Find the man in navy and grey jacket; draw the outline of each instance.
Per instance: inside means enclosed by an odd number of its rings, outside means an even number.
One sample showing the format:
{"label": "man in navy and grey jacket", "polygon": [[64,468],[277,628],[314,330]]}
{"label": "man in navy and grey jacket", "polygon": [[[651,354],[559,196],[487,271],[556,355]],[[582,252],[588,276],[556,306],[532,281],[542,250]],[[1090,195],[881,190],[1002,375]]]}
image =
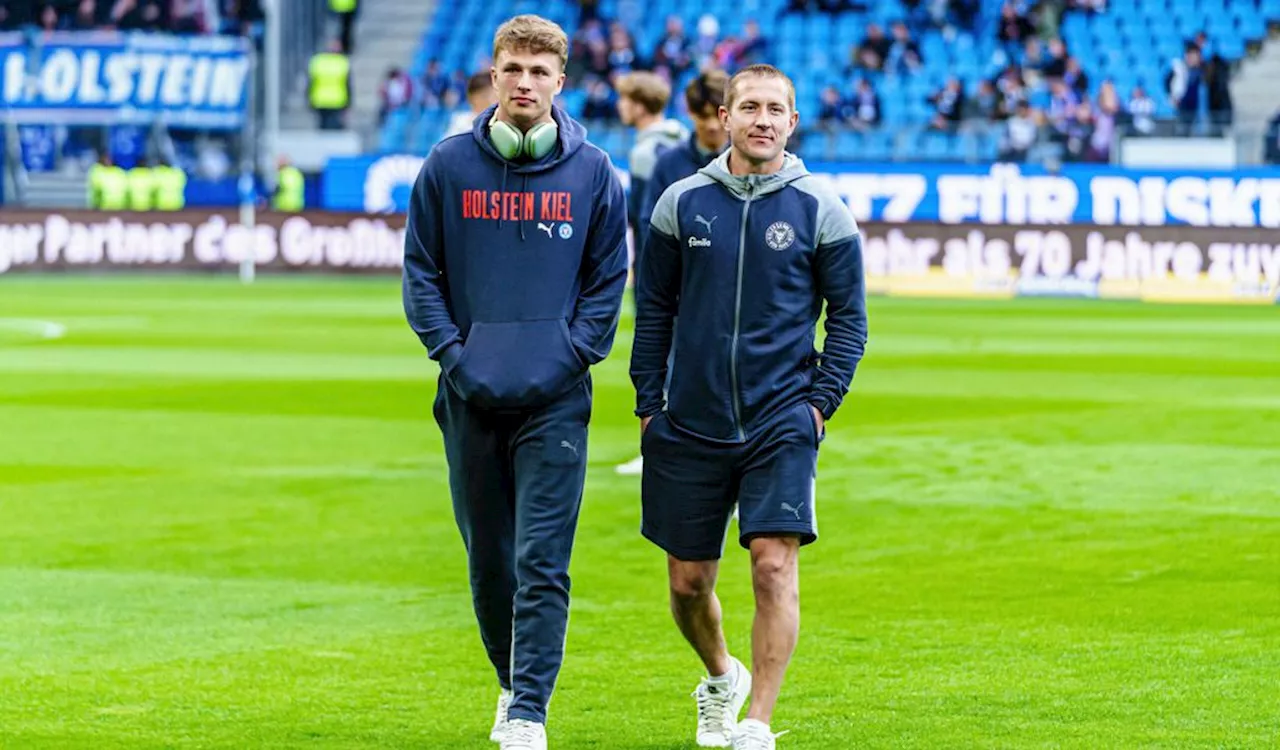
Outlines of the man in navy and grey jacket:
{"label": "man in navy and grey jacket", "polygon": [[[853,218],[840,198],[783,148],[797,124],[792,81],[771,65],[752,65],[733,77],[720,115],[732,146],[716,161],[664,191],[654,210],[638,284],[638,313],[631,369],[641,421],[643,534],[667,553],[672,611],[681,630],[709,672],[696,691],[699,745],[771,750],[776,740],[768,725],[798,636],[798,551],[817,538],[814,498],[818,449],[826,426],[842,403],[864,351],[867,334],[860,236]],[[728,523],[735,501],[740,514],[740,544],[750,550],[756,605],[751,672],[727,652],[714,587]],[[827,336],[821,353],[815,349],[816,325],[825,304]],[[738,714],[749,695],[749,717],[738,723]],[[668,388],[668,354],[675,340]]]}
{"label": "man in navy and grey jacket", "polygon": [[471,132],[447,138],[433,149],[413,189],[406,238],[403,298],[408,321],[441,369],[433,412],[444,436],[454,514],[467,551],[474,608],[484,646],[501,685],[492,737],[506,750],[546,750],[545,713],[562,663],[569,603],[569,564],[583,493],[592,389],[588,368],[604,359],[613,344],[627,273],[625,194],[605,152],[585,142],[585,129],[551,103],[563,85],[568,46],[563,29],[537,16],[516,16],[498,29],[492,75],[499,102],[476,118]]}

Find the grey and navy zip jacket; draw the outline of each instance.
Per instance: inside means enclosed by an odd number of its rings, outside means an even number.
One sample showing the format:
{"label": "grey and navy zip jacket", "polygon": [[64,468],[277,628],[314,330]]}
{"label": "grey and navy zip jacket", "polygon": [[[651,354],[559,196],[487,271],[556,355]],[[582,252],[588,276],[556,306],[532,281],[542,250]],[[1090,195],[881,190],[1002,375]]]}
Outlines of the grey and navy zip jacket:
{"label": "grey and navy zip jacket", "polygon": [[[774,174],[737,176],[728,173],[728,151],[694,175],[675,183],[657,200],[637,284],[637,319],[630,374],[637,391],[637,415],[644,418],[664,410],[675,427],[709,441],[743,443],[781,411],[806,401],[831,419],[849,390],[868,337],[860,231],[844,203],[828,186],[809,174],[799,158],[787,153],[782,169]],[[826,302],[826,338],[822,352],[815,350],[816,325]],[[669,349],[675,344],[669,391],[664,394]]]}
{"label": "grey and navy zip jacket", "polygon": [[402,297],[407,320],[456,392],[467,402],[482,409],[506,411],[531,409],[552,401],[584,379],[589,367],[602,361],[612,348],[627,275],[626,208],[624,193],[606,153],[585,140],[585,129],[557,107],[551,111],[560,132],[555,151],[534,162],[509,162],[500,156],[488,138],[487,125],[494,112],[492,107],[475,119],[472,132],[447,138],[435,146],[421,170],[411,196],[406,233]]}

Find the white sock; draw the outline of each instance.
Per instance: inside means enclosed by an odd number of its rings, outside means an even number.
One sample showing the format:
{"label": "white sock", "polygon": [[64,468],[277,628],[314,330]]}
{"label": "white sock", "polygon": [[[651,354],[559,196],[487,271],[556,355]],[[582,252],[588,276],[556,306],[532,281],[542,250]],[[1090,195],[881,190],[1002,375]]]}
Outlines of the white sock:
{"label": "white sock", "polygon": [[726,674],[718,676],[710,676],[709,679],[710,686],[722,690],[731,690],[736,686],[737,678],[737,667],[735,663],[731,662],[731,668]]}

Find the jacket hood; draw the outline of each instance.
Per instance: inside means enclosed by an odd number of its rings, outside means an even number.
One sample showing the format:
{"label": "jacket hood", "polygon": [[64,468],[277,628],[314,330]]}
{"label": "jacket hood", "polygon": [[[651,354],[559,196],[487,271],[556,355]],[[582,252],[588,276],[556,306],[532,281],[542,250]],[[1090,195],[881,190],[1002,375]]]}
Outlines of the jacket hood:
{"label": "jacket hood", "polygon": [[473,122],[472,133],[474,138],[484,152],[505,165],[509,165],[510,172],[517,174],[531,174],[549,170],[572,157],[586,143],[586,128],[554,104],[550,113],[558,128],[558,147],[548,156],[533,162],[509,162],[498,153],[488,136],[488,125],[498,106],[493,105],[477,116]]}
{"label": "jacket hood", "polygon": [[636,145],[652,140],[680,142],[685,139],[687,132],[683,124],[676,120],[667,119],[656,122],[648,127],[636,133]]}
{"label": "jacket hood", "polygon": [[714,160],[698,172],[725,186],[729,191],[739,198],[758,197],[780,190],[788,184],[809,174],[802,160],[789,152],[785,153],[782,167],[776,172],[769,174],[734,175],[730,173],[728,165],[731,149],[727,149]]}

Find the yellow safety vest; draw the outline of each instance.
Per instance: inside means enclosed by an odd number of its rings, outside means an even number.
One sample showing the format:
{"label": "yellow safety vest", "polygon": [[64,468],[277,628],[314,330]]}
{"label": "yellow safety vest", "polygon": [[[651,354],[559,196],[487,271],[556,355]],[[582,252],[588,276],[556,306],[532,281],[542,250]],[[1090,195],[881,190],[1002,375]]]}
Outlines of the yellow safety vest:
{"label": "yellow safety vest", "polygon": [[286,212],[298,212],[303,210],[305,206],[305,179],[302,173],[296,166],[286,166],[278,172],[278,187],[273,202],[274,207],[277,211]]}
{"label": "yellow safety vest", "polygon": [[355,11],[357,4],[357,0],[330,0],[330,9],[336,13],[350,13]]}
{"label": "yellow safety vest", "polygon": [[127,177],[128,201],[130,210],[137,211],[150,211],[154,209],[156,183],[153,171],[148,167],[139,166],[128,170]]}
{"label": "yellow safety vest", "polygon": [[105,166],[101,164],[94,164],[89,173],[89,201],[90,207],[103,210],[118,211],[125,210],[128,206],[128,178],[124,170],[117,166]]}
{"label": "yellow safety vest", "polygon": [[350,68],[350,61],[347,56],[337,53],[319,53],[312,57],[309,68],[309,73],[311,79],[309,97],[312,108],[319,110],[339,110],[347,108],[349,102],[348,79]]}
{"label": "yellow safety vest", "polygon": [[155,209],[165,211],[174,211],[183,209],[185,205],[185,190],[187,179],[185,172],[174,166],[163,166],[154,168],[156,191]]}

